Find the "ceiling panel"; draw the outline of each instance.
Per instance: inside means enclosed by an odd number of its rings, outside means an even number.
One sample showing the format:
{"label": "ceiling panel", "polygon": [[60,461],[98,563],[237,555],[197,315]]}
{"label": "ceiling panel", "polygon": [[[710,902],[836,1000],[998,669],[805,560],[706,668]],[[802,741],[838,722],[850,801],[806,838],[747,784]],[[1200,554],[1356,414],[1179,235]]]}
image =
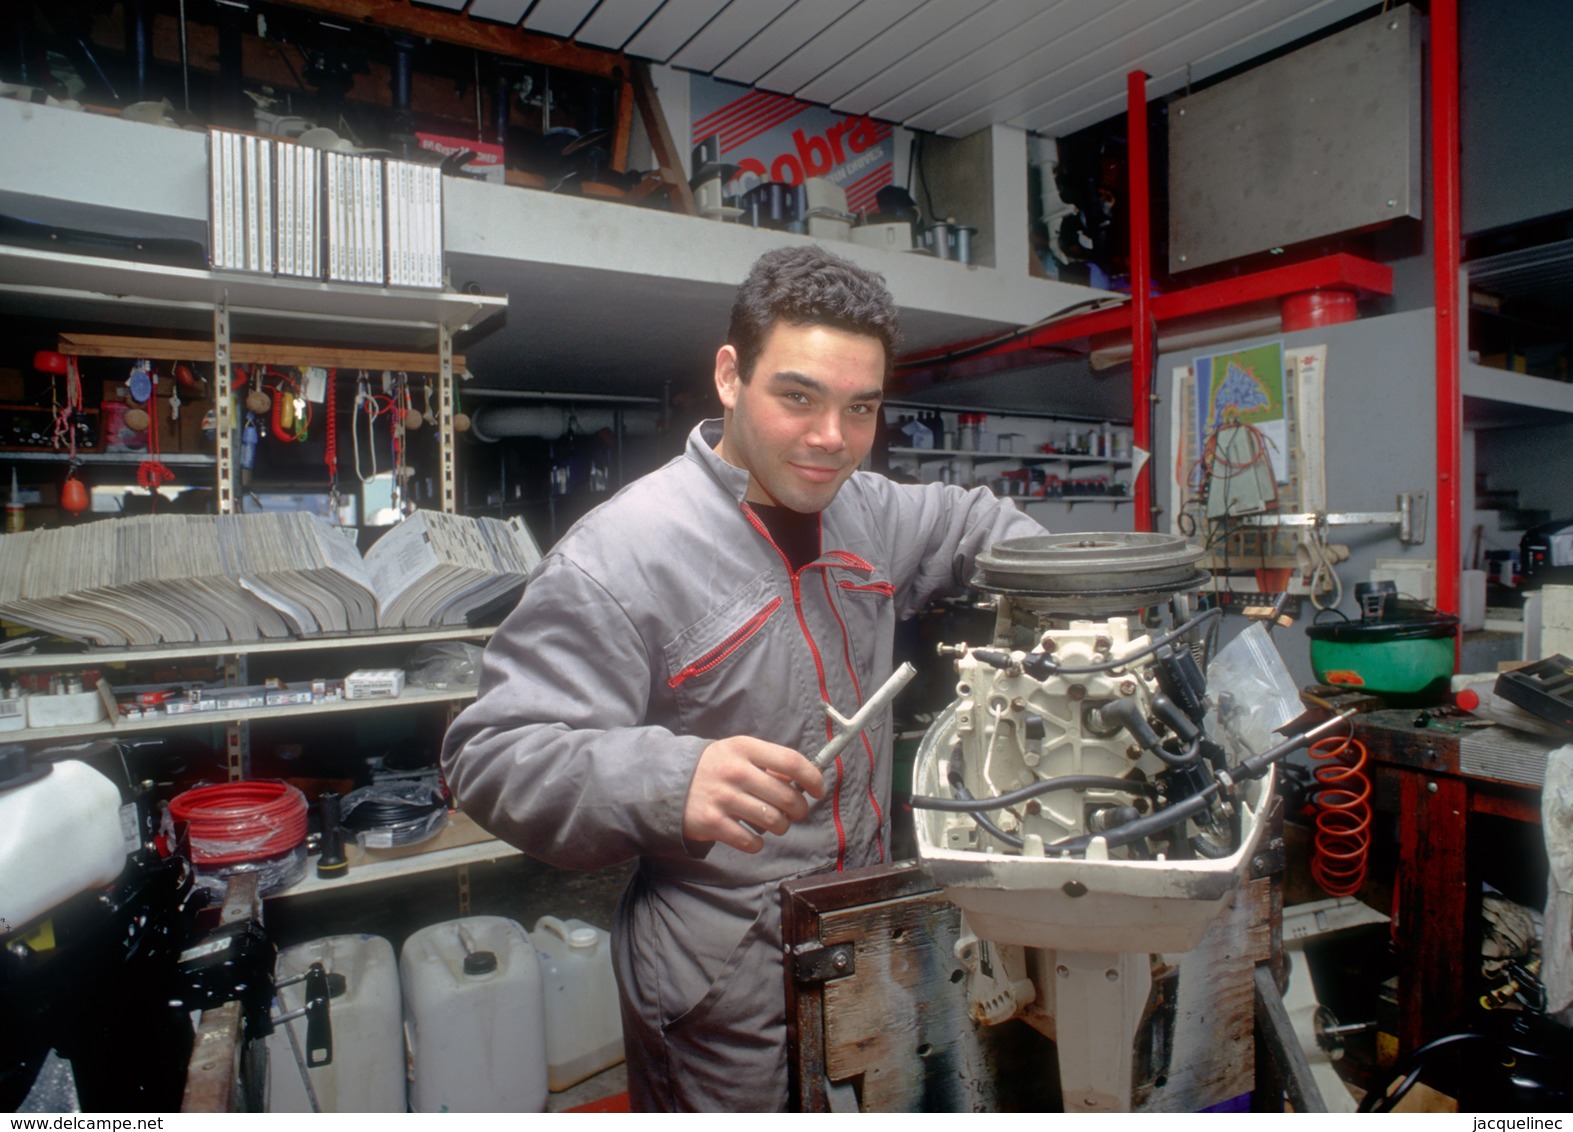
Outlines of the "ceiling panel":
{"label": "ceiling panel", "polygon": [[1323,16],[1329,23],[1367,7],[1361,0],[1338,0],[1314,5],[1315,11],[1307,13],[1305,0],[1262,0],[1244,7],[1235,0],[1211,0],[1186,10],[1176,24],[1153,21],[1165,31],[1156,44],[1143,34],[1106,46],[1097,52],[1098,75],[1087,77],[1067,71],[1063,82],[1034,84],[1033,96],[1048,95],[1038,105],[1003,119],[990,115],[990,121],[1003,121],[1056,136],[1106,118],[1113,102],[1123,109],[1126,73],[1137,68],[1148,73],[1148,98],[1163,96],[1298,38],[1324,25],[1310,22],[1312,16]]}
{"label": "ceiling panel", "polygon": [[420,5],[452,11],[458,11],[464,8],[468,0],[416,0]]}
{"label": "ceiling panel", "polygon": [[639,57],[665,60],[675,53],[709,22],[725,5],[725,0],[665,0],[661,7],[627,44],[625,50]]}
{"label": "ceiling panel", "polygon": [[529,6],[529,0],[473,0],[467,12],[471,18],[508,24],[517,24]]}
{"label": "ceiling panel", "polygon": [[784,93],[793,93],[900,20],[912,8],[912,0],[863,0],[850,8],[838,19],[761,77],[758,85]]}
{"label": "ceiling panel", "polygon": [[859,114],[871,112],[872,108],[895,98],[972,51],[1015,29],[1044,11],[1044,0],[994,0],[968,13],[966,18],[939,36],[900,59],[889,62],[881,72],[864,74],[856,86],[837,99],[835,107],[847,113]]}
{"label": "ceiling panel", "polygon": [[596,5],[597,0],[537,0],[522,25],[528,30],[542,34],[566,38],[570,37]]}
{"label": "ceiling panel", "polygon": [[904,117],[904,121],[916,129],[936,130],[969,113],[1007,101],[1023,87],[1057,71],[1108,38],[1116,38],[1141,22],[1140,0],[1120,0],[1116,3],[1083,3],[1064,6],[1061,30],[1046,43],[998,68],[978,76],[969,85],[913,114]]}
{"label": "ceiling panel", "polygon": [[907,60],[912,52],[930,43],[942,41],[944,35],[959,24],[970,22],[975,16],[974,6],[953,0],[928,0],[795,92],[795,97],[827,105],[832,104],[875,73],[883,73],[894,67],[900,67],[910,75]]}
{"label": "ceiling panel", "polygon": [[759,78],[807,40],[816,35],[833,22],[846,10],[845,0],[797,0],[791,6],[712,72],[716,77],[742,83],[755,83]]}
{"label": "ceiling panel", "polygon": [[644,23],[661,5],[661,0],[603,0],[575,36],[578,43],[620,51],[626,42],[635,35]]}
{"label": "ceiling panel", "polygon": [[[949,136],[964,136],[993,124],[1008,124],[1054,137],[1124,112],[1127,74],[1145,70],[1149,98],[1161,97],[1377,6],[1374,0],[533,0],[470,0],[467,17],[503,22],[523,21],[528,30],[562,37],[827,106]],[[436,7],[463,9],[466,0],[415,0]]]}
{"label": "ceiling panel", "polygon": [[668,61],[671,65],[700,72],[711,72],[791,6],[792,0],[733,0],[719,14],[675,54]]}
{"label": "ceiling panel", "polygon": [[1063,35],[1070,29],[1095,18],[1105,6],[1104,0],[1059,0],[1040,14],[953,61],[869,111],[873,116],[904,123],[913,116],[971,86],[991,72],[1010,65]]}
{"label": "ceiling panel", "polygon": [[[1112,91],[1123,97],[1127,73],[1134,66],[1151,74],[1153,56],[1167,45],[1172,58],[1185,60],[1191,47],[1189,41],[1205,20],[1221,17],[1238,8],[1237,0],[1192,0],[1174,5],[1156,17],[1116,28],[1088,25],[1085,32],[1032,57],[1043,64],[1039,79],[1026,81],[984,105],[972,100],[931,108],[931,115],[963,135],[996,121],[1014,121],[1073,92],[1078,97],[1107,98]],[[1295,3],[1299,0],[1275,0],[1280,3]],[[964,113],[953,113],[965,105]]]}

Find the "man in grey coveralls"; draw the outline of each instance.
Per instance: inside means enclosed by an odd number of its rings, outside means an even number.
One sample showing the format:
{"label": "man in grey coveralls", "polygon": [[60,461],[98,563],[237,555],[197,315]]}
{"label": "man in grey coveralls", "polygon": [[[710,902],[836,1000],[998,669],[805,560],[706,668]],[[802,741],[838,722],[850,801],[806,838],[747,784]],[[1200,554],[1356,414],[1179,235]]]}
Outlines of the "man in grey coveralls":
{"label": "man in grey coveralls", "polygon": [[822,775],[808,759],[831,737],[823,702],[849,716],[892,672],[893,627],[940,596],[959,592],[977,553],[999,538],[1041,534],[1043,528],[988,491],[940,484],[902,485],[858,468],[871,447],[897,340],[896,308],[881,279],[813,245],[775,250],[759,258],[739,292],[714,374],[725,418],[696,426],[683,456],[631,484],[574,526],[546,556],[487,649],[479,698],[454,722],[444,742],[443,767],[459,805],[490,832],[553,865],[582,869],[640,860],[612,927],[633,1109],[776,1111],[788,1102],[779,884],[793,877],[885,862],[889,856],[892,735],[888,711]]}

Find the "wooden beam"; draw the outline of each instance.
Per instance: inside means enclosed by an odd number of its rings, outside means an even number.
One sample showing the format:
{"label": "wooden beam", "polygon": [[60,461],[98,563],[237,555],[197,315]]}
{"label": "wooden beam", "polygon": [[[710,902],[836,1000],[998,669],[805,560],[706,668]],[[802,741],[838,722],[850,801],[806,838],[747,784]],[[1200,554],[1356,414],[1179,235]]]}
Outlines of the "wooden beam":
{"label": "wooden beam", "polygon": [[625,80],[619,86],[617,97],[617,116],[611,149],[611,163],[614,171],[623,173],[627,169],[636,99],[634,84]]}
{"label": "wooden beam", "polygon": [[697,205],[691,188],[682,172],[683,166],[680,155],[663,113],[652,81],[648,64],[641,61],[634,63],[632,82],[636,102],[657,162],[661,169],[670,193],[682,214],[698,216]]}
{"label": "wooden beam", "polygon": [[[289,367],[320,367],[346,369],[389,370],[419,373],[436,373],[440,367],[438,355],[433,354],[325,346],[300,346],[280,344],[232,342],[231,361],[240,364],[259,364]],[[58,352],[80,357],[141,358],[163,361],[188,361],[213,354],[214,344],[211,340],[131,337],[63,332],[59,337]],[[455,373],[464,370],[464,356],[455,354],[453,361]]]}
{"label": "wooden beam", "polygon": [[619,81],[629,73],[629,60],[621,53],[583,47],[573,42],[527,32],[520,27],[473,19],[464,14],[414,6],[406,0],[280,0],[284,6],[314,11],[366,26],[395,30],[452,44]]}

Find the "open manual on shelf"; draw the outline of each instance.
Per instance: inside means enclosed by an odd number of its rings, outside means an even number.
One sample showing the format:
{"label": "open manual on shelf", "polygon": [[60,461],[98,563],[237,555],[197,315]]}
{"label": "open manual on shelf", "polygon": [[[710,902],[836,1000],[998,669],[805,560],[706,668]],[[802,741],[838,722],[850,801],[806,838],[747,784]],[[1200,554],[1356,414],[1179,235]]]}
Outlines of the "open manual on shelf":
{"label": "open manual on shelf", "polygon": [[380,623],[387,628],[463,624],[472,611],[482,609],[521,584],[540,559],[540,551],[521,520],[473,519],[420,510],[389,531],[365,553],[365,564],[380,604]]}
{"label": "open manual on shelf", "polygon": [[225,516],[145,516],[0,536],[0,617],[102,647],[221,642],[461,623],[521,584],[541,555],[522,522],[418,512],[388,532],[363,559],[342,531],[318,516],[302,513]]}
{"label": "open manual on shelf", "polygon": [[269,604],[287,620],[294,633],[364,631],[377,627],[377,605],[368,573],[353,544],[322,517],[306,513],[268,513],[251,516],[243,533],[236,527],[235,549],[239,556],[240,584]]}

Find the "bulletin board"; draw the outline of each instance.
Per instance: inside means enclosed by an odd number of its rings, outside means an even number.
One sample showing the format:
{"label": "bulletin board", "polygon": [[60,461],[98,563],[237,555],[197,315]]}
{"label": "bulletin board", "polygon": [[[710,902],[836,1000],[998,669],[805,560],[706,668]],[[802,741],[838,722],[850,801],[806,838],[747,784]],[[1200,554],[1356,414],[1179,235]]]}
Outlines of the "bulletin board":
{"label": "bulletin board", "polygon": [[1176,367],[1172,376],[1171,449],[1176,455],[1171,472],[1171,530],[1205,548],[1203,566],[1214,572],[1216,588],[1242,592],[1310,593],[1309,576],[1326,549],[1319,532],[1271,525],[1270,516],[1325,511],[1324,422],[1325,345],[1288,349],[1278,341],[1197,357],[1188,365]]}

